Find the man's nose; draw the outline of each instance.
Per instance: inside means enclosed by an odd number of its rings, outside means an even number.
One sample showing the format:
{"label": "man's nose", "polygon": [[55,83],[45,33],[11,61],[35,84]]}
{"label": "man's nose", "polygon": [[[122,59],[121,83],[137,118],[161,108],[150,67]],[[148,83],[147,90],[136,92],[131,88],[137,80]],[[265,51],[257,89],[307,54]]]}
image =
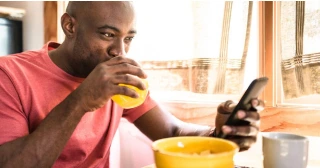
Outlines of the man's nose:
{"label": "man's nose", "polygon": [[119,56],[126,56],[126,52],[125,47],[126,49],[126,43],[125,45],[124,41],[119,39],[120,40],[118,40],[110,47],[109,54],[114,57]]}

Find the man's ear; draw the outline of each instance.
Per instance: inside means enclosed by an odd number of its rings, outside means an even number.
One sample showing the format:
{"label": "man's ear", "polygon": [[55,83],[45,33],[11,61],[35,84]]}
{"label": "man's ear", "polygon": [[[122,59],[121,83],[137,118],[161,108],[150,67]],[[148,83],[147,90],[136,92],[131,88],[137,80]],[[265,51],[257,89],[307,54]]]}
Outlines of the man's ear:
{"label": "man's ear", "polygon": [[64,13],[61,18],[61,26],[66,37],[66,38],[70,38],[74,37],[75,29],[75,22],[76,22],[74,18],[67,13]]}

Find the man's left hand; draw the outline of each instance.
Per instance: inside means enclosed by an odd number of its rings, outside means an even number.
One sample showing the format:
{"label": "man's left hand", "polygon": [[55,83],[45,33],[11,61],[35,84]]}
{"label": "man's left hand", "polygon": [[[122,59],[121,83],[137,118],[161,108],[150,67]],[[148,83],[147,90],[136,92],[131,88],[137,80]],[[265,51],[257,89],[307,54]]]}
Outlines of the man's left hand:
{"label": "man's left hand", "polygon": [[221,130],[226,135],[226,139],[230,140],[239,145],[240,151],[243,151],[248,149],[256,142],[257,136],[259,132],[260,126],[260,118],[259,111],[263,110],[264,105],[263,101],[257,99],[253,99],[251,102],[252,107],[258,111],[247,111],[239,110],[236,115],[237,119],[240,120],[244,120],[249,122],[250,124],[247,126],[242,126],[224,125],[224,124],[230,115],[234,108],[236,104],[235,103],[231,101],[227,101],[219,105],[217,112],[218,111],[216,118],[216,134],[218,134]]}

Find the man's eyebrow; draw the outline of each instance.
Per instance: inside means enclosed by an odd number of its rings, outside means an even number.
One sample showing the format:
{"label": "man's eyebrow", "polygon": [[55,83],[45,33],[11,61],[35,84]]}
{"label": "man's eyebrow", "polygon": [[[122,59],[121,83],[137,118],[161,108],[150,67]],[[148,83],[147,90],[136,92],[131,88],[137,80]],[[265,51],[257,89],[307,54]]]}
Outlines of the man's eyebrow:
{"label": "man's eyebrow", "polygon": [[135,30],[131,30],[127,33],[132,34],[136,34],[138,32]]}
{"label": "man's eyebrow", "polygon": [[[97,28],[100,29],[111,29],[119,33],[120,33],[120,30],[117,28],[113,26],[108,25],[104,25]],[[138,32],[135,30],[131,30],[127,33],[131,34],[135,34]]]}

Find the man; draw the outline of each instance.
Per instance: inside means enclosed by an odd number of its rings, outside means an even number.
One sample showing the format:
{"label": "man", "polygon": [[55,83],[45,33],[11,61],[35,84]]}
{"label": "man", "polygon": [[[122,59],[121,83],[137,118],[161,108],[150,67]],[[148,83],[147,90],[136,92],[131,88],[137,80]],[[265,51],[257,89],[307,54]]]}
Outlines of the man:
{"label": "man", "polygon": [[[186,135],[213,136],[213,128],[192,124],[184,123],[165,111],[149,96],[141,106],[126,110],[122,109],[109,98],[117,93],[133,97],[137,96],[134,91],[117,84],[122,83],[133,85],[141,89],[145,89],[144,85],[138,78],[147,78],[146,74],[134,60],[125,57],[131,42],[136,33],[135,26],[135,16],[131,2],[74,2],[70,1],[66,12],[61,18],[61,25],[66,37],[64,42],[60,45],[56,43],[49,43],[38,51],[29,51],[0,58],[0,145],[0,166],[5,167],[109,167],[109,148],[121,117],[125,117],[132,122],[145,134],[152,140],[168,137]],[[252,113],[240,111],[238,117],[252,122],[252,126],[244,127],[222,127],[225,134],[241,136],[236,139],[229,139],[238,143],[241,148],[246,149],[254,142],[257,134],[259,117],[258,113]],[[219,122],[223,123],[225,119]]]}

